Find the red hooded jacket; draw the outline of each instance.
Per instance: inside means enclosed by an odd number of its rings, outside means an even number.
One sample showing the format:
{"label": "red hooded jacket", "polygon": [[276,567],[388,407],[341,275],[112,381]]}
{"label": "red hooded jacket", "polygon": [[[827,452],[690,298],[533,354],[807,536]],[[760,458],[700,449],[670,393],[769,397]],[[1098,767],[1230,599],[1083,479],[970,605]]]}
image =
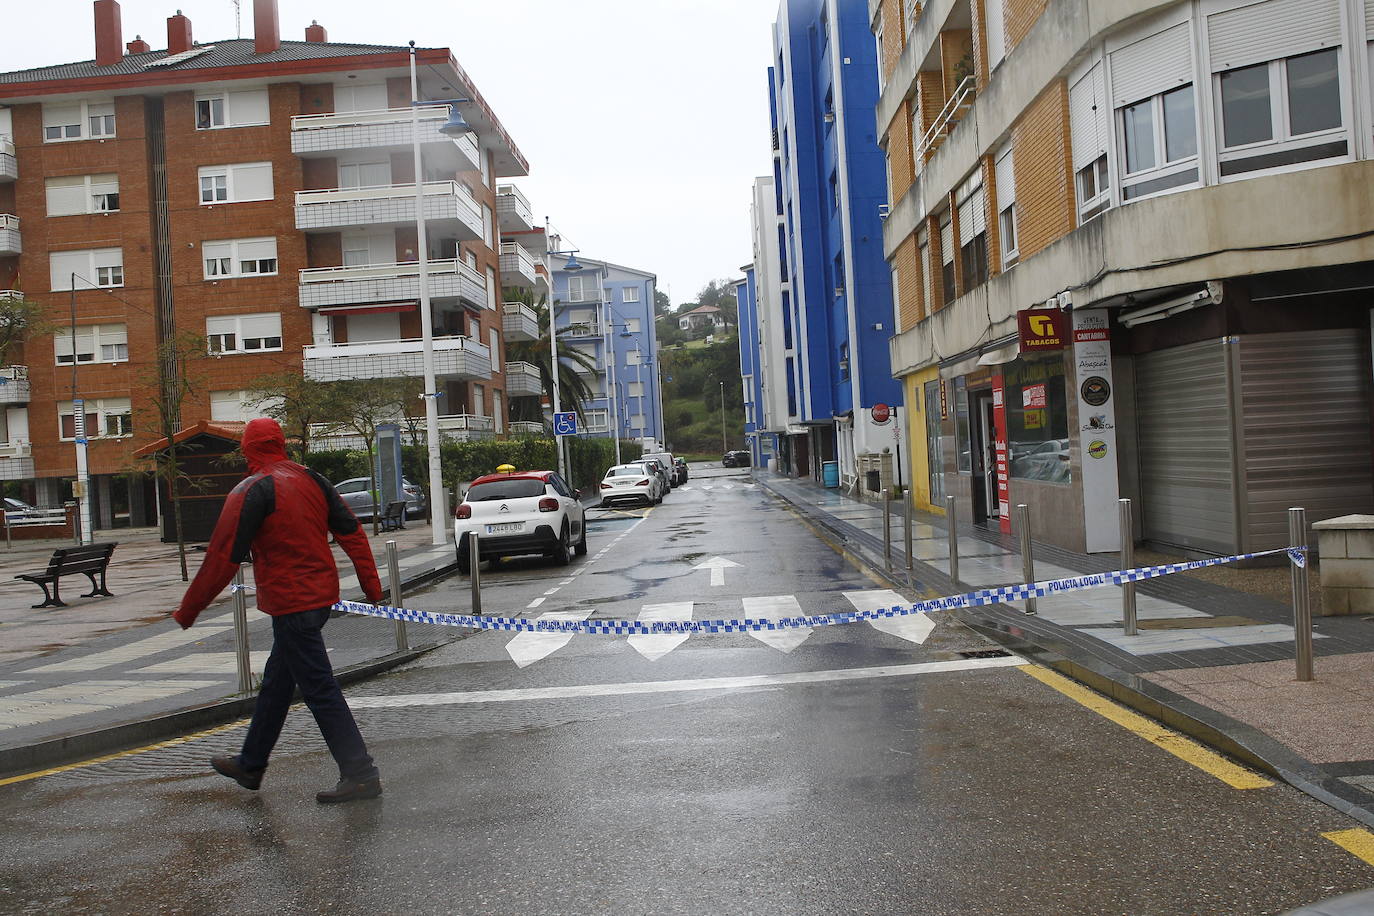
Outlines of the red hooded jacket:
{"label": "red hooded jacket", "polygon": [[272,617],[331,606],[340,598],[338,571],[329,543],[330,532],[352,561],[367,599],[377,604],[382,598],[380,580],[365,532],[334,489],[321,475],[287,459],[283,432],[275,420],[262,418],[248,422],[240,445],[251,473],[230,492],[208,545],[204,560],[173,618],[186,629],[232,579],[239,565],[251,557],[258,608]]}

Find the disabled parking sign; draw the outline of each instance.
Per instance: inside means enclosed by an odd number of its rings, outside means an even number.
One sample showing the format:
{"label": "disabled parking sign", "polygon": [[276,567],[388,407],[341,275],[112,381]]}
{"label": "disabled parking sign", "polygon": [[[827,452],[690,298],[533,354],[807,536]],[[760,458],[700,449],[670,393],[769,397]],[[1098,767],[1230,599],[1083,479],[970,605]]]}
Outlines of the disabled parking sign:
{"label": "disabled parking sign", "polygon": [[568,412],[555,412],[553,416],[553,425],[555,436],[567,436],[577,434],[576,416],[576,412],[570,411]]}

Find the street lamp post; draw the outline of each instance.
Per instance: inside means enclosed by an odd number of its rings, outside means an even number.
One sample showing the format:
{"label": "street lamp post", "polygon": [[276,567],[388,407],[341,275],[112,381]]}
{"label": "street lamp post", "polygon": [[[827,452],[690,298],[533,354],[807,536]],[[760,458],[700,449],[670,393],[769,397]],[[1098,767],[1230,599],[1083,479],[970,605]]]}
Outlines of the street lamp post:
{"label": "street lamp post", "polygon": [[[553,304],[553,291],[551,288],[548,305],[550,356],[550,367],[553,389],[553,411],[556,415],[560,410],[559,361],[556,336],[556,315]],[[553,283],[552,256],[569,255],[563,269],[567,274],[581,271],[582,267],[575,257],[577,249],[562,251],[548,249],[545,256],[550,285]],[[565,470],[564,437],[557,435],[555,430],[555,443],[560,477],[567,479]],[[549,225],[546,217],[545,230],[546,243],[549,236]]]}
{"label": "street lamp post", "polygon": [[728,450],[726,431],[725,406],[724,381],[719,382],[720,390],[721,414],[722,440],[722,453]]}
{"label": "street lamp post", "polygon": [[88,437],[85,422],[84,400],[78,396],[77,372],[79,360],[77,351],[76,288],[77,275],[73,272],[70,277],[70,296],[72,360],[72,382],[73,424],[76,453],[76,483],[73,494],[77,504],[77,524],[79,528],[80,544],[93,543],[92,523],[89,496],[89,480],[87,447]]}
{"label": "street lamp post", "polygon": [[615,362],[614,337],[611,333],[610,303],[606,301],[604,292],[598,292],[602,300],[604,320],[603,337],[606,344],[607,382],[611,400],[612,434],[617,465],[621,464],[620,422],[615,384]]}

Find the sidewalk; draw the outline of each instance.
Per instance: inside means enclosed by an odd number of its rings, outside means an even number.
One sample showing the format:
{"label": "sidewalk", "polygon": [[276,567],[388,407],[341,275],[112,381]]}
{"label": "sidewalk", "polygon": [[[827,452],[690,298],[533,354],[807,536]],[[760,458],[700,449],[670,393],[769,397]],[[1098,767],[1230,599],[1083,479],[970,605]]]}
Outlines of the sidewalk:
{"label": "sidewalk", "polygon": [[[168,736],[176,727],[221,721],[248,709],[252,697],[236,699],[238,683],[232,595],[228,590],[185,632],[167,617],[184,594],[175,544],[163,544],[155,528],[99,532],[99,540],[117,540],[106,581],[114,597],[80,598],[90,588],[84,576],[65,578],[61,594],[69,607],[31,608],[42,600],[41,588],[13,576],[42,570],[54,549],[72,544],[70,540],[15,543],[11,550],[0,549],[0,775]],[[348,615],[331,621],[327,632],[332,662],[344,681],[411,659],[417,652],[398,653],[393,623]],[[452,542],[433,546],[431,528],[421,519],[402,530],[369,536],[385,588],[387,584],[386,540],[397,541],[402,583],[407,587],[450,571],[456,563]],[[271,619],[257,610],[249,593],[248,619],[253,675],[259,679],[271,642]],[[449,628],[409,625],[409,646],[428,647],[455,636]],[[351,564],[336,545],[343,597],[362,598]],[[204,554],[188,549],[188,573],[194,577]],[[252,583],[251,571],[245,566],[245,581]]]}
{"label": "sidewalk", "polygon": [[[1138,636],[1123,635],[1121,588],[1110,585],[1037,599],[1037,615],[1026,615],[1020,602],[952,611],[961,621],[999,643],[1279,778],[1374,827],[1374,621],[1357,616],[1317,617],[1314,624],[1315,680],[1296,682],[1291,606],[1273,599],[1228,588],[1182,573],[1137,583]],[[882,505],[855,499],[811,480],[784,478],[756,468],[754,478],[867,565],[900,585],[906,581],[902,503],[894,503],[891,521],[892,573],[885,573]],[[918,594],[937,596],[1023,581],[1021,559],[1015,539],[964,524],[958,534],[959,582],[949,579],[948,534],[943,517],[912,510],[913,587]],[[1038,543],[1033,548],[1037,581],[1116,569],[1116,555],[1085,555]]]}

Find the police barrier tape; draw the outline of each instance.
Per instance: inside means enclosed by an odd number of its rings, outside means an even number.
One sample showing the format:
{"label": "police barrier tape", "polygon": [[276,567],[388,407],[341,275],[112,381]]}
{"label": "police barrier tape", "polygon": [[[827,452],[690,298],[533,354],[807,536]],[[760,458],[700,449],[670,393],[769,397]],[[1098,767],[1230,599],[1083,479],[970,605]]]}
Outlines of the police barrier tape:
{"label": "police barrier tape", "polygon": [[591,619],[581,620],[537,619],[440,613],[340,600],[333,609],[361,615],[420,623],[497,631],[602,635],[648,635],[766,631],[828,626],[998,603],[1096,587],[1136,582],[1179,572],[1263,557],[1286,552],[1293,563],[1305,567],[1307,546],[1276,549],[1246,554],[1062,578],[972,591],[964,594],[923,600],[907,606],[771,619],[660,620],[646,621]]}

